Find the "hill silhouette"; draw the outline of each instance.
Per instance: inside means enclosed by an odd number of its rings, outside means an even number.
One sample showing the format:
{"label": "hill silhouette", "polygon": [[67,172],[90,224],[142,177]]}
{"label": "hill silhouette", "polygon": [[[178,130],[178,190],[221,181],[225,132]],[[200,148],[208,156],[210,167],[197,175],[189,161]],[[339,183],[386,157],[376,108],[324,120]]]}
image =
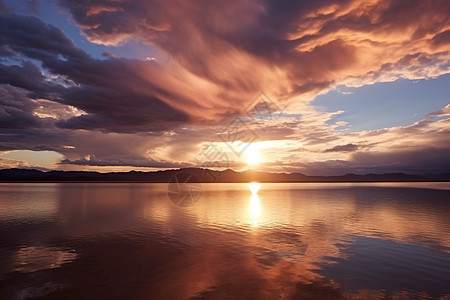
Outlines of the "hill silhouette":
{"label": "hill silhouette", "polygon": [[349,174],[337,176],[310,176],[299,173],[274,173],[250,171],[237,172],[229,169],[222,171],[218,171],[199,168],[186,168],[180,169],[147,172],[140,172],[136,171],[103,173],[97,172],[75,171],[42,171],[31,169],[4,169],[0,170],[0,182],[161,182],[166,183],[170,181],[173,176],[180,173],[187,173],[192,176],[189,181],[206,182],[248,182],[252,181],[265,182],[398,182],[437,181],[450,181],[450,173],[437,174],[431,175],[412,175],[401,173],[369,174],[361,175],[353,174]]}

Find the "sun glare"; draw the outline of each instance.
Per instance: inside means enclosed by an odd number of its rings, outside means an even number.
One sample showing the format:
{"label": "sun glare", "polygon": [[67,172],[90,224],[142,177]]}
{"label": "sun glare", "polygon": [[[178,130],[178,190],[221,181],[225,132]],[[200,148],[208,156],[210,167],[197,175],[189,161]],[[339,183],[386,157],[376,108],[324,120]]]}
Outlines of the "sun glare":
{"label": "sun glare", "polygon": [[247,163],[250,165],[254,165],[259,163],[260,161],[260,156],[258,152],[249,152],[247,155]]}
{"label": "sun glare", "polygon": [[251,182],[250,184],[249,182],[249,187],[252,193],[253,194],[259,193],[258,192],[260,188],[261,184],[257,182]]}

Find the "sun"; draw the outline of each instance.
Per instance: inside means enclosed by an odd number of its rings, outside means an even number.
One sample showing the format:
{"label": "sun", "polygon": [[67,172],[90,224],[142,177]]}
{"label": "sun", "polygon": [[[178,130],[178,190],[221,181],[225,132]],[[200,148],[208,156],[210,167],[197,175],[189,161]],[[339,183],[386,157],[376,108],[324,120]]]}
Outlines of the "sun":
{"label": "sun", "polygon": [[255,165],[259,163],[260,161],[260,156],[258,152],[249,152],[247,155],[247,163],[250,165]]}

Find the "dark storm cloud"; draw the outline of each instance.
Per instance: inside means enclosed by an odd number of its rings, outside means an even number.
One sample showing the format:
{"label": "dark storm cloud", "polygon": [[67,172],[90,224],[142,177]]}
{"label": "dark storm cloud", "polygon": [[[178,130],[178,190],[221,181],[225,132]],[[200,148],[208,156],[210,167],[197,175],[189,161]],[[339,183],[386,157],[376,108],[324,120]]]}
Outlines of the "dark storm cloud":
{"label": "dark storm cloud", "polygon": [[27,7],[28,11],[29,11],[33,13],[37,13],[39,9],[41,6],[41,4],[39,0],[27,0]]}
{"label": "dark storm cloud", "polygon": [[8,85],[0,85],[0,151],[17,150],[31,150],[40,151],[45,150],[56,151],[60,151],[64,150],[63,145],[69,142],[74,135],[70,132],[64,132],[54,126],[54,120],[50,118],[41,118],[33,113],[40,108],[40,103],[29,98],[26,90]]}
{"label": "dark storm cloud", "polygon": [[9,6],[2,0],[0,0],[0,13],[7,14],[13,13],[13,11],[10,6]]}
{"label": "dark storm cloud", "polygon": [[0,45],[8,47],[18,54],[21,54],[27,57],[39,60],[46,61],[58,58],[58,55],[61,55],[67,59],[87,59],[89,55],[75,46],[72,40],[66,37],[62,30],[52,25],[46,24],[36,17],[28,16],[23,16],[15,14],[0,14]]}
{"label": "dark storm cloud", "polygon": [[177,162],[173,163],[173,162],[160,161],[146,160],[141,157],[120,159],[100,160],[94,157],[78,159],[79,160],[70,160],[66,159],[61,161],[60,164],[72,165],[91,166],[108,166],[119,167],[123,166],[132,167],[158,168],[172,168],[189,167],[193,166],[190,164]]}
{"label": "dark storm cloud", "polygon": [[[163,131],[181,122],[186,122],[190,119],[185,114],[180,112],[158,98],[157,94],[167,97],[177,98],[174,94],[155,85],[144,77],[153,72],[155,78],[159,70],[150,63],[128,59],[116,59],[112,58],[104,60],[94,59],[82,50],[75,46],[72,40],[68,39],[60,29],[46,24],[34,17],[22,16],[12,14],[0,16],[0,35],[1,53],[11,59],[18,61],[20,65],[0,64],[0,82],[24,89],[29,92],[28,96],[34,98],[43,98],[73,106],[86,112],[88,114],[68,120],[61,120],[57,125],[66,128],[124,132]],[[56,78],[49,78],[33,63],[26,58],[40,60],[43,67],[52,73]]]}
{"label": "dark storm cloud", "polygon": [[175,109],[158,98],[158,96],[177,98],[171,91],[166,91],[155,85],[144,76],[152,76],[145,72],[153,72],[156,77],[159,68],[151,66],[151,63],[128,59],[116,59],[100,60],[91,59],[73,62],[53,61],[46,64],[48,68],[57,74],[61,74],[82,86],[68,87],[62,94],[61,102],[79,108],[88,114],[57,123],[62,127],[66,128],[123,132],[140,132],[163,131],[171,128],[182,122],[189,122],[189,116]]}
{"label": "dark storm cloud", "polygon": [[[14,88],[8,85],[0,85],[0,131],[7,129],[26,129],[38,126],[40,126],[40,124],[32,114],[33,109],[37,106],[24,94],[22,90]],[[2,75],[0,67],[0,77]]]}
{"label": "dark storm cloud", "polygon": [[[29,150],[40,151],[47,150],[59,152],[80,165],[80,157],[98,154],[97,165],[105,165],[107,160],[113,166],[128,166],[181,167],[183,163],[165,163],[145,158],[143,153],[148,150],[144,145],[153,145],[151,141],[157,138],[162,132],[189,120],[187,116],[158,99],[155,93],[176,99],[178,97],[147,80],[146,76],[159,77],[158,67],[154,64],[137,60],[117,59],[111,56],[104,60],[95,59],[79,48],[56,27],[49,25],[34,17],[15,15],[9,9],[7,14],[0,14],[0,86],[0,151]],[[96,134],[95,131],[133,133],[140,132],[153,133],[146,136],[125,136]],[[93,166],[94,161],[90,161],[88,166]],[[81,131],[72,129],[86,129]],[[39,62],[43,69],[38,66]]]}
{"label": "dark storm cloud", "polygon": [[14,65],[4,65],[0,64],[0,84],[8,84],[12,86],[24,89],[29,91],[29,96],[35,98],[48,96],[54,92],[62,89],[58,86],[47,81],[45,77],[42,73],[39,67],[29,61],[25,61],[22,66]]}

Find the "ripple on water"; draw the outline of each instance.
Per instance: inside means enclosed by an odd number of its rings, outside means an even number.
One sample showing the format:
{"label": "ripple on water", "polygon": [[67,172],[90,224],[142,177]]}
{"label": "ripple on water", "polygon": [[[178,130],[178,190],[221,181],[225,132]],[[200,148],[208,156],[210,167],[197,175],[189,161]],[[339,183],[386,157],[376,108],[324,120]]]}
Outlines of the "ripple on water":
{"label": "ripple on water", "polygon": [[321,266],[319,273],[337,281],[345,288],[352,290],[365,289],[394,291],[407,290],[425,292],[435,297],[448,293],[448,278],[450,278],[450,255],[440,252],[419,244],[409,244],[358,236],[354,238],[353,243],[347,245],[341,249],[346,258],[337,258],[334,264]]}

